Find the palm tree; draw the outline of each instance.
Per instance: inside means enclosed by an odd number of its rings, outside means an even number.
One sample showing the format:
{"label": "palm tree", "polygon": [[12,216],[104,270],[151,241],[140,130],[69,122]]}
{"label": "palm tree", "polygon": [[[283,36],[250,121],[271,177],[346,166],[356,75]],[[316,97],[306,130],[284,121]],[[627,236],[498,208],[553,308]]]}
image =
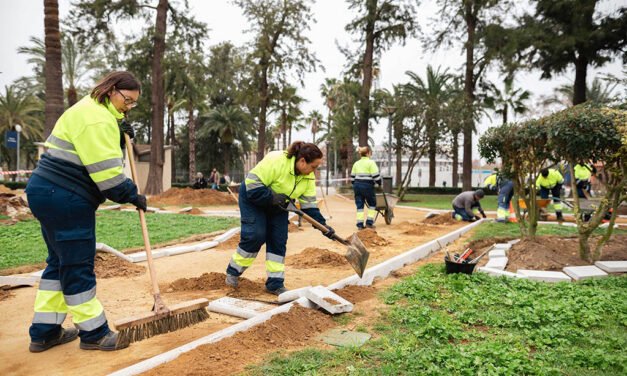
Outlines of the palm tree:
{"label": "palm tree", "polygon": [[311,110],[305,119],[305,123],[307,124],[311,124],[311,130],[313,139],[312,143],[316,144],[316,135],[320,130],[321,132],[321,126],[323,123],[323,114],[316,110]]}
{"label": "palm tree", "polygon": [[[586,96],[587,102],[604,105],[610,104],[617,100],[618,96],[614,92],[620,82],[603,80],[595,77],[590,86],[586,85]],[[561,105],[565,107],[569,107],[573,105],[574,91],[574,86],[571,84],[563,84],[554,89],[554,95],[543,100],[542,104],[546,106],[555,105]]]}
{"label": "palm tree", "polygon": [[58,119],[62,114],[64,110],[63,97],[61,45],[61,39],[59,27],[58,0],[44,0],[44,21],[45,43],[45,67],[44,71],[45,77],[45,118],[44,137],[48,137]]}
{"label": "palm tree", "polygon": [[406,74],[410,77],[411,81],[405,85],[405,89],[416,101],[424,106],[425,122],[428,141],[429,171],[429,187],[435,186],[436,174],[436,164],[437,146],[441,133],[440,126],[442,105],[447,101],[451,94],[449,86],[453,77],[446,68],[442,73],[439,66],[435,71],[429,64],[426,74],[426,81],[413,72],[407,70]]}
{"label": "palm tree", "polygon": [[496,113],[502,116],[502,121],[505,125],[508,121],[508,111],[510,107],[513,110],[514,114],[524,114],[529,109],[525,103],[530,97],[531,93],[529,91],[519,88],[514,90],[513,81],[513,77],[509,76],[504,81],[504,88],[502,91],[493,84],[489,84],[487,90],[488,94],[484,101],[486,107],[492,110]]}
{"label": "palm tree", "polygon": [[234,105],[228,106],[219,106],[208,113],[206,117],[201,118],[200,121],[207,124],[206,130],[212,132],[217,132],[222,144],[224,145],[224,173],[228,175],[230,171],[231,153],[231,147],[236,140],[243,142],[249,138],[254,132],[254,128],[247,115],[242,109]]}
{"label": "palm tree", "polygon": [[287,149],[288,144],[291,143],[291,137],[292,125],[302,116],[302,112],[300,109],[300,105],[306,100],[297,94],[297,88],[293,86],[286,84],[273,93],[276,99],[273,108],[279,112],[279,121],[283,144],[283,149]]}

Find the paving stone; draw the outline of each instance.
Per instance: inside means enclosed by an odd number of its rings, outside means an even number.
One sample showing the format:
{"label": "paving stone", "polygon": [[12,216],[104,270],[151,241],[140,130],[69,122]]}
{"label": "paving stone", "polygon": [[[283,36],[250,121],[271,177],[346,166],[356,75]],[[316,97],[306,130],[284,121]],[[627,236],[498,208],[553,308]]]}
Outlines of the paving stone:
{"label": "paving stone", "polygon": [[278,302],[281,303],[286,303],[297,299],[305,296],[305,291],[311,288],[313,286],[307,286],[305,287],[304,287],[292,290],[288,290],[287,292],[283,293],[278,296]]}
{"label": "paving stone", "polygon": [[502,250],[507,251],[511,249],[512,248],[512,244],[506,243],[497,243],[491,248],[494,250]]}
{"label": "paving stone", "polygon": [[188,206],[190,207],[185,207],[178,210],[179,213],[182,213],[191,212],[193,208],[192,206]]}
{"label": "paving stone", "polygon": [[571,282],[571,278],[567,275],[561,272],[551,271],[547,271],[533,270],[517,269],[517,274],[525,275],[531,280],[541,281],[548,282]]}
{"label": "paving stone", "polygon": [[506,266],[508,261],[508,257],[497,257],[495,258],[490,258],[490,259],[484,267],[491,268],[500,270],[504,270]]}
{"label": "paving stone", "polygon": [[593,265],[586,266],[575,266],[567,267],[563,268],[563,271],[572,278],[577,281],[580,280],[594,278],[601,278],[606,277],[609,275],[599,268]]}
{"label": "paving stone", "polygon": [[0,276],[0,286],[33,286],[39,281],[40,277],[34,276]]}
{"label": "paving stone", "polygon": [[317,337],[324,342],[331,345],[341,347],[358,347],[362,345],[371,338],[371,334],[360,332],[350,331],[343,329],[338,328],[334,328],[326,331]]}
{"label": "paving stone", "polygon": [[506,257],[506,251],[503,249],[491,249],[493,250],[489,251],[488,256],[490,259],[501,257]]}
{"label": "paving stone", "polygon": [[527,279],[528,277],[527,276],[514,273],[502,270],[492,268],[484,267],[480,267],[476,269],[480,272],[488,274],[492,276],[500,276],[514,278]]}
{"label": "paving stone", "polygon": [[245,300],[229,297],[222,297],[209,303],[208,308],[209,311],[247,319],[251,318],[277,307],[272,305],[254,301]]}
{"label": "paving stone", "polygon": [[509,240],[508,244],[512,245],[516,244],[522,240],[518,239],[515,239],[510,241]]}
{"label": "paving stone", "polygon": [[595,261],[595,266],[609,273],[626,273],[627,271],[627,261],[597,261],[596,263]]}
{"label": "paving stone", "polygon": [[322,286],[315,286],[305,291],[305,297],[313,302],[331,314],[337,314],[345,312],[351,312],[353,308],[353,304],[336,294]]}

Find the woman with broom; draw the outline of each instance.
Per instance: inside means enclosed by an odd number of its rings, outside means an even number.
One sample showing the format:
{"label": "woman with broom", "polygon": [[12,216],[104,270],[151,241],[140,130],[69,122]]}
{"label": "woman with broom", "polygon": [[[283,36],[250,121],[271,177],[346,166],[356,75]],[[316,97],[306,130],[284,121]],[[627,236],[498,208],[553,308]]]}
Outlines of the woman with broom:
{"label": "woman with broom", "polygon": [[[87,350],[116,350],[127,347],[128,343],[118,340],[118,333],[109,330],[103,307],[96,297],[96,280],[94,270],[95,244],[95,214],[97,207],[107,199],[119,203],[131,203],[141,210],[146,210],[146,197],[137,193],[136,185],[123,174],[123,131],[134,137],[133,129],[124,122],[119,127],[118,122],[124,118],[124,114],[137,105],[137,101],[141,91],[141,84],[131,73],[120,71],[110,73],[96,85],[92,92],[66,111],[58,120],[45,145],[47,149],[27,185],[26,192],[31,211],[40,223],[43,237],[48,249],[47,265],[42,275],[34,306],[34,317],[29,331],[31,339],[29,350],[33,352],[41,352],[80,337],[80,348]],[[61,326],[68,312],[72,314],[73,321],[76,328],[66,329]]]}
{"label": "woman with broom", "polygon": [[322,152],[315,144],[297,141],[290,145],[288,151],[274,151],[267,154],[248,174],[239,191],[239,205],[241,216],[241,239],[237,248],[231,259],[226,271],[226,284],[232,287],[237,287],[239,277],[254,261],[262,245],[266,243],[266,260],[265,264],[267,273],[266,290],[272,294],[279,295],[287,291],[284,284],[286,244],[288,236],[288,213],[285,209],[290,200],[299,199],[301,210],[326,227],[325,236],[332,238],[335,232],[327,225],[316,204],[315,171],[322,162]]}

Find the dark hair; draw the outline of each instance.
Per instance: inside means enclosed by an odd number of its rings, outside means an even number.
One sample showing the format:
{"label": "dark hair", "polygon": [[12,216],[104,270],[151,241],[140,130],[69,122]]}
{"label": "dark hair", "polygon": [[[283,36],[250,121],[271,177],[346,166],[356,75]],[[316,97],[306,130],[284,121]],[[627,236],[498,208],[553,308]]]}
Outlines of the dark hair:
{"label": "dark hair", "polygon": [[485,195],[484,191],[481,189],[477,189],[474,193],[475,196],[480,199],[484,197]]}
{"label": "dark hair", "polygon": [[108,98],[109,94],[113,89],[126,90],[137,90],[141,92],[141,84],[130,72],[124,71],[114,71],[105,76],[93,89],[90,96],[101,103],[105,103],[105,99]]}
{"label": "dark hair", "polygon": [[324,156],[318,146],[312,143],[307,143],[300,141],[296,141],[289,146],[287,153],[288,158],[296,157],[296,161],[301,160],[299,159],[304,158],[307,163],[311,163],[313,160],[320,159]]}
{"label": "dark hair", "polygon": [[545,179],[548,176],[549,172],[548,168],[544,168],[541,170],[541,174]]}

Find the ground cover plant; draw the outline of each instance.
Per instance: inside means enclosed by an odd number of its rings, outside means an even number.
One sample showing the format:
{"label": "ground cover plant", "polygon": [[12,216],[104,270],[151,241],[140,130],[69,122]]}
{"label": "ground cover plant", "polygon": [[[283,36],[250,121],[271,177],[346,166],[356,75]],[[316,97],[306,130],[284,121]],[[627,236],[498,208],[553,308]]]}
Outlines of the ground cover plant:
{"label": "ground cover plant", "polygon": [[518,279],[493,278],[481,273],[470,276],[461,274],[445,275],[442,264],[429,264],[421,267],[417,273],[394,286],[383,297],[390,308],[370,331],[375,333],[375,338],[362,347],[333,350],[308,349],[288,356],[276,356],[265,363],[249,369],[248,373],[254,375],[270,374],[277,375],[334,375],[338,374],[375,375],[616,375],[627,372],[627,358],[624,353],[627,343],[627,277],[619,276],[573,283],[552,284]]}
{"label": "ground cover plant", "polygon": [[[0,269],[36,263],[44,262],[47,254],[47,250],[41,235],[39,222],[35,220],[20,221],[13,225],[0,225]],[[148,214],[146,218],[152,245],[197,234],[202,234],[237,226],[238,218],[201,217],[197,216],[169,214]],[[143,245],[142,234],[137,213],[131,212],[123,212],[106,211],[97,213],[96,226],[97,242],[101,242],[119,250]]]}

